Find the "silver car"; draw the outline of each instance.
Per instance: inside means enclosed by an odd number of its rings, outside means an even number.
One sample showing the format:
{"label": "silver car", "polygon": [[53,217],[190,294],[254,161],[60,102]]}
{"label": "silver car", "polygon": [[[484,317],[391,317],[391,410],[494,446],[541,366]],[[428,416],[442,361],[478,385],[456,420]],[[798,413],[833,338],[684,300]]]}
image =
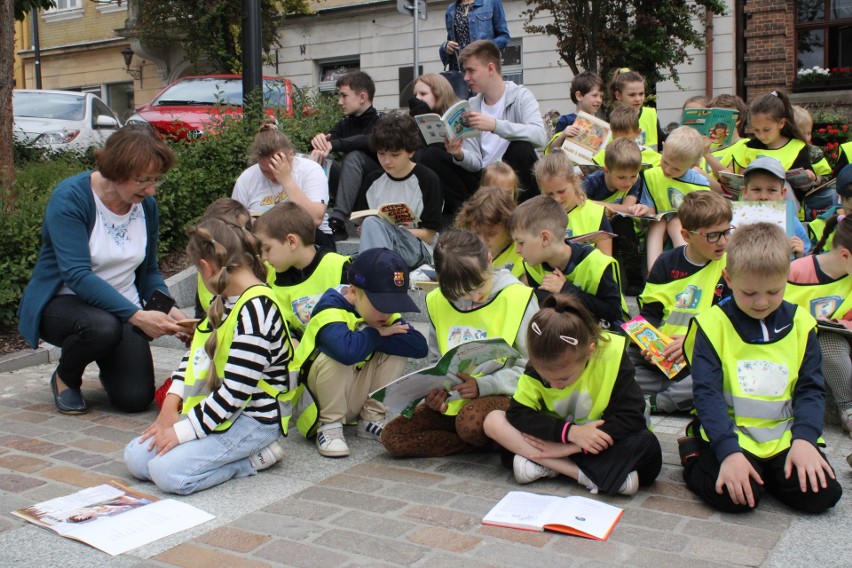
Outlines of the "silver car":
{"label": "silver car", "polygon": [[101,146],[111,134],[121,127],[121,123],[112,110],[98,97],[90,93],[47,90],[13,90],[14,135],[16,139],[55,150],[64,149],[81,152],[92,146]]}

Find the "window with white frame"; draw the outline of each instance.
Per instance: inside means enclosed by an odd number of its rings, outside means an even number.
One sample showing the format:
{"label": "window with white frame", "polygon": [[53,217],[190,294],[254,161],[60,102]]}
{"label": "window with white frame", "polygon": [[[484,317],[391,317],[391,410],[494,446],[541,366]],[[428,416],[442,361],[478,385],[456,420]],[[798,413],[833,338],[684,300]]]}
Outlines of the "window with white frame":
{"label": "window with white frame", "polygon": [[502,53],[502,71],[504,80],[511,81],[519,85],[523,83],[523,65],[522,42],[522,38],[512,38]]}
{"label": "window with white frame", "polygon": [[55,0],[55,7],[49,9],[44,13],[49,13],[56,12],[79,9],[82,8],[82,0]]}
{"label": "window with white frame", "polygon": [[47,23],[77,18],[82,17],[84,11],[83,6],[83,0],[55,0],[55,7],[45,10],[42,14],[42,19]]}
{"label": "window with white frame", "polygon": [[347,59],[339,59],[321,62],[318,63],[318,79],[319,91],[322,93],[334,93],[336,89],[336,83],[338,79],[349,72],[360,70],[360,59],[355,59],[349,58]]}

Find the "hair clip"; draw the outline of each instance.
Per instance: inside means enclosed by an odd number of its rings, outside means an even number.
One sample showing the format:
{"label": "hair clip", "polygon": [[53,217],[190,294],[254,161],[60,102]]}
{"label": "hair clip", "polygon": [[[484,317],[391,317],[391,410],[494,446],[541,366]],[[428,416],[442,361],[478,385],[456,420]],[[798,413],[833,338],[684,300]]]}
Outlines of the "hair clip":
{"label": "hair clip", "polygon": [[844,219],[848,216],[845,214],[841,214],[837,216],[837,223],[840,223],[844,221]]}
{"label": "hair clip", "polygon": [[778,97],[778,95],[777,91],[772,91],[770,94],[773,96]]}
{"label": "hair clip", "polygon": [[573,346],[577,346],[579,341],[575,338],[563,335],[560,335],[559,338],[566,343]]}
{"label": "hair clip", "polygon": [[538,336],[542,336],[542,332],[540,328],[537,323],[538,322],[532,322],[531,327],[532,331],[535,332]]}
{"label": "hair clip", "polygon": [[624,67],[619,69],[618,73],[621,74],[629,73],[632,70],[628,67]]}

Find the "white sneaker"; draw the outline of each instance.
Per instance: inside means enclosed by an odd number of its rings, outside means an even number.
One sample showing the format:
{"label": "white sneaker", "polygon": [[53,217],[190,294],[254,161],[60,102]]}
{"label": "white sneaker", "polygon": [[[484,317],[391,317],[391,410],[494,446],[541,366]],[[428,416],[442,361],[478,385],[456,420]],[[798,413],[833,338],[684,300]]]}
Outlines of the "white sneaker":
{"label": "white sneaker", "polygon": [[516,481],[521,484],[525,484],[543,478],[552,478],[557,476],[558,472],[540,465],[520,455],[515,454],[513,462],[513,470]]}
{"label": "white sneaker", "polygon": [[387,423],[387,419],[383,419],[375,421],[370,421],[362,419],[358,421],[356,432],[357,437],[367,439],[380,440],[381,435],[384,427]]}
{"label": "white sneaker", "polygon": [[350,451],[343,434],[343,428],[341,422],[326,423],[318,428],[316,443],[319,454],[326,457],[346,457],[350,455]]}
{"label": "white sneaker", "polygon": [[283,459],[284,455],[284,450],[279,439],[248,458],[251,464],[257,471],[265,470],[270,467],[275,463]]}
{"label": "white sneaker", "polygon": [[639,486],[638,473],[635,471],[631,471],[622,485],[619,489],[618,492],[620,495],[631,496],[636,494],[638,490]]}
{"label": "white sneaker", "polygon": [[588,478],[582,470],[578,470],[578,483],[584,486],[589,490],[591,494],[596,495],[599,493],[599,489],[597,485]]}

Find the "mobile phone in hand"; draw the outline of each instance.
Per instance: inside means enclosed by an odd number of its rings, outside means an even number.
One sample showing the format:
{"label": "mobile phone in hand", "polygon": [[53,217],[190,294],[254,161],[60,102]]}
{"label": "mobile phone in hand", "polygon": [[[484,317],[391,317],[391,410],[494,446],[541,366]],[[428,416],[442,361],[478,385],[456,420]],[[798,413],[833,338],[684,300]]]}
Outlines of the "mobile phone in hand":
{"label": "mobile phone in hand", "polygon": [[[159,290],[155,290],[148,302],[146,302],[143,311],[157,311],[168,314],[175,304],[175,300]],[[134,327],[134,331],[140,334],[149,341],[154,340],[138,327]]]}

